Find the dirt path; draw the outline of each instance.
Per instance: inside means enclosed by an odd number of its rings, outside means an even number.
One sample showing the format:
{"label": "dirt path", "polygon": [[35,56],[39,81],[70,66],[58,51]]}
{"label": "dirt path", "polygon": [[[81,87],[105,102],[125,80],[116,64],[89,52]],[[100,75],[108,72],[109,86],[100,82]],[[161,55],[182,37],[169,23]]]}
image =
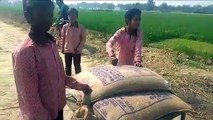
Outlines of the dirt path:
{"label": "dirt path", "polygon": [[[18,118],[20,112],[19,109],[18,104],[16,90],[13,75],[12,69],[11,52],[22,40],[24,40],[27,34],[26,31],[24,31],[21,29],[5,23],[1,21],[0,22],[0,69],[0,116],[0,120],[14,120]],[[88,60],[86,56],[83,56],[82,61],[82,67],[83,69],[87,68],[90,64],[91,61]],[[72,114],[72,113],[66,105],[64,114],[65,116],[65,120],[68,120]]]}
{"label": "dirt path", "polygon": [[19,113],[16,90],[13,76],[12,71],[11,52],[18,43],[25,38],[26,33],[23,31],[10,25],[8,25],[0,21],[0,65],[0,101],[1,99],[0,106],[0,120],[12,120],[16,119],[19,114]]}

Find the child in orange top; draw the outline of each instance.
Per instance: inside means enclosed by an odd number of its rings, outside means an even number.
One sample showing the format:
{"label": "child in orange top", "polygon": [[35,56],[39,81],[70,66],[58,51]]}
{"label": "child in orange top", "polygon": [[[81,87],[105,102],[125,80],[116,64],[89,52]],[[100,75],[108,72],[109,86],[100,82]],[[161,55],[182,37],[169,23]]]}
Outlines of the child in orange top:
{"label": "child in orange top", "polygon": [[[141,11],[138,9],[134,8],[129,10],[128,10],[125,15],[126,27],[123,27],[116,32],[110,39],[107,43],[106,46],[106,48],[110,58],[113,65],[134,65],[140,67],[142,66],[141,61],[142,63],[141,53],[143,37],[143,34],[139,27],[140,26],[141,16]],[[114,49],[115,43],[117,44],[118,50],[118,54],[115,54]]]}
{"label": "child in orange top", "polygon": [[70,76],[71,76],[71,72],[72,58],[74,62],[75,70],[76,74],[80,73],[81,71],[81,64],[80,66],[81,60],[81,56],[82,50],[86,40],[86,32],[84,27],[80,24],[79,24],[77,20],[78,16],[78,12],[76,9],[72,8],[71,7],[68,11],[69,23],[64,25],[62,29],[62,53],[66,54],[65,55],[65,56],[66,74]]}

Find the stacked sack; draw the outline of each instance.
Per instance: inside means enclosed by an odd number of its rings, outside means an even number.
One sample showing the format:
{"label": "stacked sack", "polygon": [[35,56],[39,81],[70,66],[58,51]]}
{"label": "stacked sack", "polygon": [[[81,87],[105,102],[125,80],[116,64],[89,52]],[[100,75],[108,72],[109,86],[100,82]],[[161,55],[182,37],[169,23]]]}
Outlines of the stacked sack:
{"label": "stacked sack", "polygon": [[146,68],[142,68],[131,66],[126,65],[124,66],[98,66],[84,71],[79,74],[74,76],[75,79],[82,83],[87,84],[92,88],[93,92],[89,95],[84,95],[83,92],[67,89],[67,100],[70,107],[75,113],[72,119],[78,119],[78,118],[90,120],[94,119],[101,120],[152,120],[159,119],[165,116],[188,112],[193,111],[191,107],[184,102],[172,93],[170,89],[167,81],[160,76],[154,72]]}

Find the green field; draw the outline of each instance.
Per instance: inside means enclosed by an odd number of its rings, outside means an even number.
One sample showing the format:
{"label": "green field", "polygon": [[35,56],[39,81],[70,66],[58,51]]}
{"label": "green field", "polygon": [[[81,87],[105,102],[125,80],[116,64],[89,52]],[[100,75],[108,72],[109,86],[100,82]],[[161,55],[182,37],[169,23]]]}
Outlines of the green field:
{"label": "green field", "polygon": [[[165,39],[174,38],[185,38],[195,40],[204,41],[209,43],[213,43],[213,33],[212,35],[213,27],[213,15],[190,14],[172,13],[149,12],[148,12],[144,12],[142,15],[142,23],[141,28],[143,29],[145,36],[145,42],[148,43],[161,41]],[[87,28],[95,30],[106,33],[113,34],[116,30],[125,25],[124,22],[124,12],[120,11],[112,12],[114,11],[80,11],[79,21],[87,27]]]}
{"label": "green field", "polygon": [[[194,40],[205,41],[203,42],[213,43],[213,33],[212,35],[213,27],[213,15],[193,14],[175,13],[171,13],[149,12],[143,12],[142,17],[142,23],[141,27],[143,30],[145,34],[145,39],[147,43],[160,41],[165,39],[174,38],[186,38]],[[113,34],[116,30],[125,25],[124,20],[124,13],[126,12],[120,11],[96,11],[80,10],[79,15],[79,21],[89,29],[95,30],[101,32],[109,34]],[[9,14],[11,13],[16,16],[22,16],[22,7],[20,6],[9,6],[11,7],[4,6],[0,6],[0,13]],[[57,17],[55,14],[55,18]]]}
{"label": "green field", "polygon": [[189,55],[192,58],[197,56],[193,56],[195,55],[200,56],[206,59],[211,58],[213,58],[213,44],[209,44],[205,42],[195,41],[190,40],[186,39],[182,39],[178,38],[179,39],[170,39],[155,43],[151,44],[151,46],[162,48],[171,48],[178,51],[182,52]]}
{"label": "green field", "polygon": [[[205,58],[206,59],[213,59],[213,49],[212,51],[213,35],[212,33],[213,29],[213,15],[195,14],[173,13],[149,12],[143,12],[142,17],[142,23],[141,27],[144,32],[144,40],[146,45],[154,42],[156,47],[162,47],[162,44],[167,47],[178,51],[183,52],[191,56],[197,55]],[[79,10],[79,19],[80,23],[84,25],[88,29],[89,29],[101,32],[107,35],[111,35],[120,28],[125,25],[124,20],[124,11],[99,11]],[[22,18],[22,6],[11,6],[13,7],[0,6],[0,14],[9,14],[17,17]],[[168,40],[169,39],[175,39],[180,38],[179,40]],[[54,20],[56,20],[57,16],[55,13]],[[157,43],[160,42],[160,44]]]}

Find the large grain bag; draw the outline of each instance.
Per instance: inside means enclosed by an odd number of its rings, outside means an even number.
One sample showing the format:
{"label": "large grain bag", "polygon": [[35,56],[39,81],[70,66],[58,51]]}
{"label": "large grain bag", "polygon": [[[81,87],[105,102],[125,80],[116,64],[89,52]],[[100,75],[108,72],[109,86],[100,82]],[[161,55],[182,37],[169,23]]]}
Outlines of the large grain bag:
{"label": "large grain bag", "polygon": [[66,98],[67,104],[69,107],[73,112],[79,109],[82,105],[82,101],[83,97],[81,92],[73,89],[66,89]]}
{"label": "large grain bag", "polygon": [[78,80],[79,82],[89,84],[93,91],[91,94],[92,95],[84,96],[84,100],[83,103],[86,104],[92,103],[96,101],[113,95],[125,93],[129,92],[142,91],[168,91],[170,90],[165,79],[160,76],[154,72],[146,68],[142,68],[131,66],[126,65],[124,66],[100,66],[92,68],[82,72],[81,73],[74,76],[74,78]]}
{"label": "large grain bag", "polygon": [[82,105],[82,97],[84,97],[80,95],[82,95],[78,90],[70,89],[66,89],[66,96],[67,104],[73,113],[73,115],[71,119],[72,120],[96,120],[96,119],[93,112],[92,105]]}
{"label": "large grain bag", "polygon": [[118,96],[105,99],[101,100],[97,102],[93,105],[94,112],[96,116],[99,120],[156,120],[162,117],[172,113],[176,114],[179,113],[193,111],[191,107],[176,96],[172,94],[169,92],[144,92],[146,93],[131,94],[122,96]]}

